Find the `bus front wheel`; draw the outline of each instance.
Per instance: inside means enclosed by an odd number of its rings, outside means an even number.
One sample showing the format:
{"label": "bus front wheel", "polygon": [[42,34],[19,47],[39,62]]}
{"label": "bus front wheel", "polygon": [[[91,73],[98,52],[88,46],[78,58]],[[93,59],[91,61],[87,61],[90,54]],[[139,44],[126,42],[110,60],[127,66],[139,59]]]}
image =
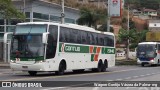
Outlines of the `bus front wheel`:
{"label": "bus front wheel", "polygon": [[92,71],[97,72],[101,72],[103,67],[103,63],[101,59],[98,63],[98,64],[97,68],[93,68]]}
{"label": "bus front wheel", "polygon": [[144,67],[145,65],[146,64],[142,63],[141,66]]}
{"label": "bus front wheel", "polygon": [[37,72],[35,71],[28,71],[29,75],[32,76],[36,76],[37,74]]}
{"label": "bus front wheel", "polygon": [[59,65],[59,70],[54,73],[57,75],[63,75],[66,68],[66,65],[64,61],[61,61]]}

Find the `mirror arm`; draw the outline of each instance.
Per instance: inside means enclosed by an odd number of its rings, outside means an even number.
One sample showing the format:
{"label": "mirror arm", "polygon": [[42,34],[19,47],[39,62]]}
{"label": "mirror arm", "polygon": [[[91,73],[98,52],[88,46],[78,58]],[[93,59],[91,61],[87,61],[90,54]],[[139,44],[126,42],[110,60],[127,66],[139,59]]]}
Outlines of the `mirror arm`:
{"label": "mirror arm", "polygon": [[13,34],[13,32],[8,32],[4,34],[4,43],[7,44],[7,38],[9,34]]}

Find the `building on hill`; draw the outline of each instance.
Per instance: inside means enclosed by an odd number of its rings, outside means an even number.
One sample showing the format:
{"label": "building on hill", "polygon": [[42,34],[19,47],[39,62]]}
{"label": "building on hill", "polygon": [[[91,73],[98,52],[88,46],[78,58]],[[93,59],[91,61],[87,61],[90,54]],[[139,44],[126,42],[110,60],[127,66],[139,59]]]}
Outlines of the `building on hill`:
{"label": "building on hill", "polygon": [[158,32],[160,32],[160,20],[149,20],[149,31]]}

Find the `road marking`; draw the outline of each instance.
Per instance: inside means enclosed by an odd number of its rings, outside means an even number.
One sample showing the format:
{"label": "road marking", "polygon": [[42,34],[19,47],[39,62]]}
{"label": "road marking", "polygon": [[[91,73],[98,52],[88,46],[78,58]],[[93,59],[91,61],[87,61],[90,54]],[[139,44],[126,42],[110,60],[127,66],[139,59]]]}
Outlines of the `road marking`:
{"label": "road marking", "polygon": [[140,77],[138,76],[132,76],[135,78]]}
{"label": "road marking", "polygon": [[95,87],[91,90],[98,90],[99,88],[100,87]]}
{"label": "road marking", "polygon": [[152,73],[150,74],[154,74],[156,73]]}
{"label": "road marking", "polygon": [[124,79],[116,79],[116,81],[122,81]]}
{"label": "road marking", "polygon": [[123,78],[126,79],[131,79],[131,77],[126,77],[128,78]]}
{"label": "road marking", "polygon": [[113,80],[105,80],[108,81],[115,81]]}
{"label": "road marking", "polygon": [[140,75],[142,77],[146,75]]}
{"label": "road marking", "polygon": [[[82,76],[86,76],[91,75],[89,76],[94,75],[110,74],[113,73],[124,72],[137,70],[150,69],[148,68],[140,68],[142,69],[137,68],[135,69],[121,70],[118,71],[108,72],[95,73],[91,73],[87,74],[89,73],[85,74],[82,74],[70,75],[54,76],[40,77],[36,77],[30,78],[26,77],[28,78],[15,79],[11,79],[5,80],[2,81],[21,81],[25,80],[26,81],[30,80],[34,80],[37,79],[35,80],[40,79],[38,80],[43,79],[53,78],[51,79],[56,78],[64,78],[71,77]],[[153,68],[152,67],[152,69],[153,69]]]}
{"label": "road marking", "polygon": [[67,87],[54,87],[56,88],[52,88],[42,89],[39,90],[50,90],[59,89],[63,89]]}
{"label": "road marking", "polygon": [[152,74],[146,74],[148,76]]}

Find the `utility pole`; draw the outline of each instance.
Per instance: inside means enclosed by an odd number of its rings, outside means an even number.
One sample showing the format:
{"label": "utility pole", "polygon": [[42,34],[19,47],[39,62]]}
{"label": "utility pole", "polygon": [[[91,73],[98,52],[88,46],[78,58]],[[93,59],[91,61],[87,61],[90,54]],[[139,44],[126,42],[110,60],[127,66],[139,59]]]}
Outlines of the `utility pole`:
{"label": "utility pole", "polygon": [[107,31],[110,32],[110,0],[108,0],[108,14],[107,27]]}
{"label": "utility pole", "polygon": [[23,12],[25,15],[25,9],[26,5],[25,0],[23,0]]}
{"label": "utility pole", "polygon": [[64,9],[64,0],[61,0],[62,11],[61,14],[61,23],[63,24],[65,21],[64,16],[65,18]]}
{"label": "utility pole", "polygon": [[[4,54],[3,52],[3,58],[4,62],[7,62],[7,44],[4,43],[3,45],[4,45],[3,50]],[[6,29],[7,21],[5,17],[4,22],[4,33],[6,33],[6,31],[7,27]]]}
{"label": "utility pole", "polygon": [[[127,54],[126,58],[128,61],[129,57],[129,50],[130,52],[129,47],[129,42],[130,44],[129,39],[128,37],[127,42],[127,53],[125,54]],[[128,26],[127,24],[128,30],[128,34],[130,29],[129,22],[129,18],[130,20],[129,13],[129,4],[128,6]]]}

